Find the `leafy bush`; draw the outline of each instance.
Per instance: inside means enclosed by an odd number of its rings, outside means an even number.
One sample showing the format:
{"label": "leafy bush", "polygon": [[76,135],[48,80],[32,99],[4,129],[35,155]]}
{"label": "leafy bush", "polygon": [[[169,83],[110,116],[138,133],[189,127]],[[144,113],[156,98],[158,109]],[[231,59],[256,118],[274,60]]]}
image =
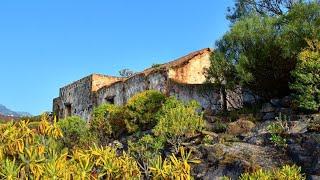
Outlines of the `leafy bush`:
{"label": "leafy bush", "polygon": [[283,134],[285,132],[285,128],[282,123],[282,122],[277,121],[279,122],[274,122],[267,126],[267,131],[268,129],[269,133],[276,134]]}
{"label": "leafy bush", "polygon": [[129,154],[134,157],[139,162],[140,166],[144,173],[145,177],[150,177],[150,169],[149,171],[150,162],[154,161],[156,157],[160,156],[165,144],[165,139],[161,137],[154,137],[150,135],[145,135],[140,139],[136,142],[128,141],[129,150]]}
{"label": "leafy bush", "polygon": [[164,139],[160,137],[154,137],[150,135],[146,135],[144,136],[136,142],[129,141],[128,143],[130,154],[131,154],[138,159],[140,159],[144,161],[149,161],[147,160],[152,159],[158,155],[160,155],[161,150],[163,150],[165,142],[165,139]]}
{"label": "leafy bush", "polygon": [[287,145],[287,140],[283,137],[286,132],[288,128],[287,123],[287,118],[286,116],[282,116],[281,114],[281,112],[277,118],[276,116],[277,121],[275,122],[273,122],[269,125],[267,127],[268,132],[271,133],[270,141],[276,145],[277,146],[282,147],[286,147]]}
{"label": "leafy bush", "polygon": [[170,144],[171,143],[174,147],[176,151],[177,151],[183,138],[194,135],[197,131],[201,131],[204,127],[204,121],[202,117],[202,114],[198,113],[199,106],[194,100],[186,104],[178,100],[174,97],[170,97],[164,104],[160,110],[157,116],[158,123],[153,130],[156,136],[162,136],[166,138]]}
{"label": "leafy bush", "polygon": [[261,169],[255,172],[251,173],[245,173],[240,176],[240,180],[251,180],[255,179],[272,180],[302,180],[306,179],[302,173],[301,172],[301,168],[294,165],[293,166],[285,165],[280,169],[276,169],[273,171],[265,171]]}
{"label": "leafy bush", "polygon": [[54,148],[55,141],[66,141],[62,138],[61,125],[64,135],[66,133],[68,140],[71,133],[75,133],[80,138],[88,131],[84,121],[77,117],[71,117],[59,122],[59,127],[55,122],[51,123],[48,121],[47,116],[42,116],[40,122],[33,122],[32,124],[26,121],[22,121],[14,123],[0,124],[0,179],[140,179],[141,173],[138,165],[134,158],[123,152],[117,155],[117,149],[110,147],[99,148],[94,146],[86,150],[80,149],[75,146],[72,152],[67,149],[62,150]]}
{"label": "leafy bush", "polygon": [[187,152],[185,150],[182,146],[181,148],[179,148],[181,159],[177,158],[174,154],[170,155],[167,159],[162,160],[162,156],[158,156],[152,163],[152,167],[151,165],[150,170],[154,179],[191,179],[191,163],[196,163],[194,164],[200,163],[200,161],[195,159],[191,159],[191,151]]}
{"label": "leafy bush", "polygon": [[76,116],[71,116],[73,117],[68,117],[59,121],[58,125],[61,129],[63,133],[63,136],[62,141],[65,146],[69,148],[77,147],[81,147],[85,148],[90,146],[90,145],[94,144],[95,140],[95,137],[90,133],[88,123],[87,125],[86,121]]}
{"label": "leafy bush", "polygon": [[309,111],[320,111],[320,40],[309,41],[308,40],[309,47],[300,53],[299,58],[296,69],[292,72],[292,76],[296,79],[290,86],[295,93],[295,100],[299,107],[304,110]]}
{"label": "leafy bush", "polygon": [[287,145],[287,140],[281,136],[276,134],[271,134],[270,141],[273,143],[277,146],[282,147],[286,147]]}
{"label": "leafy bush", "polygon": [[106,144],[109,138],[116,138],[120,135],[127,132],[127,128],[128,124],[126,118],[126,111],[124,107],[122,106],[118,106],[110,104],[103,104],[94,109],[92,119],[90,123],[90,128],[93,133],[97,134],[101,144]]}
{"label": "leafy bush", "polygon": [[196,101],[192,101],[186,104],[178,100],[174,97],[170,97],[165,103],[159,112],[158,117],[157,115],[158,123],[153,130],[156,135],[175,136],[182,136],[190,134],[191,135],[198,131],[202,130],[204,126],[204,121],[201,114],[198,112],[199,106]]}
{"label": "leafy bush", "polygon": [[166,98],[165,97],[161,92],[154,90],[148,90],[141,93],[137,94],[130,99],[129,100],[126,106],[128,110],[130,115],[131,121],[139,126],[142,130],[151,129],[155,126],[157,122],[155,116],[155,115],[161,107],[164,102]]}
{"label": "leafy bush", "polygon": [[[216,43],[218,54],[212,59],[215,59],[211,66],[215,74],[220,75],[224,81],[222,85],[226,85],[235,83],[239,83],[261,97],[266,98],[278,97],[290,94],[289,83],[291,79],[291,71],[295,69],[298,55],[307,45],[304,39],[319,39],[320,31],[319,27],[320,13],[320,5],[315,1],[310,2],[303,2],[295,4],[288,12],[274,16],[262,15],[256,12],[250,13],[246,12],[244,16],[236,21],[231,27],[230,31],[225,34],[222,39]],[[228,66],[221,66],[221,68],[214,68],[218,61],[224,61],[217,64],[228,64]],[[279,5],[279,1],[275,2],[267,1],[275,6]],[[227,78],[230,73],[232,78]],[[308,77],[307,81],[313,79]],[[236,69],[236,73],[232,72]],[[313,98],[307,97],[311,100]]]}
{"label": "leafy bush", "polygon": [[222,122],[223,121],[220,120],[216,121],[213,125],[213,129],[212,131],[216,133],[222,133],[226,132],[227,128],[227,124]]}

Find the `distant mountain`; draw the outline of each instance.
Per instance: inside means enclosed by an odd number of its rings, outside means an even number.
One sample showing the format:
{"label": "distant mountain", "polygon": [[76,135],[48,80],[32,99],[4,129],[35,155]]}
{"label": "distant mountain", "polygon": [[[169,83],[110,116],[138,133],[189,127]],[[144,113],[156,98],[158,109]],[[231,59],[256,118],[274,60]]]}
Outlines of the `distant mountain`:
{"label": "distant mountain", "polygon": [[17,112],[9,109],[5,106],[1,104],[0,105],[0,115],[4,116],[15,117],[20,117],[29,116],[33,116],[30,113],[26,112]]}

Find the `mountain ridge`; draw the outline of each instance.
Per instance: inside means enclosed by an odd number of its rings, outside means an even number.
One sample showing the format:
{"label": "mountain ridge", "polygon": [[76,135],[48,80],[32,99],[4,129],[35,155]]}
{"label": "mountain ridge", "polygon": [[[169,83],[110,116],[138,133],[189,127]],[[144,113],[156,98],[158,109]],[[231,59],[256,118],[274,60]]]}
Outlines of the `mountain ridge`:
{"label": "mountain ridge", "polygon": [[0,115],[5,116],[14,117],[18,117],[33,116],[30,113],[26,112],[14,111],[6,107],[5,105],[1,104],[0,105]]}

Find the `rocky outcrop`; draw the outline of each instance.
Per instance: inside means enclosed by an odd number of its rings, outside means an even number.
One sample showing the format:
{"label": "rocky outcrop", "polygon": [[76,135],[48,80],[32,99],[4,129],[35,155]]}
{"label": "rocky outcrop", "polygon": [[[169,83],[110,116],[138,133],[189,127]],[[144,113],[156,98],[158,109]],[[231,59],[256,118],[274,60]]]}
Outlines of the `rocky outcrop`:
{"label": "rocky outcrop", "polygon": [[276,118],[280,113],[283,115],[290,116],[294,114],[293,110],[291,109],[292,103],[292,98],[289,96],[285,96],[284,98],[280,99],[272,99],[268,102],[263,104],[260,112],[261,114],[262,120],[266,121],[267,120],[272,120]]}
{"label": "rocky outcrop", "polygon": [[256,170],[260,168],[266,169],[270,169],[278,167],[283,164],[287,164],[291,162],[289,158],[284,154],[278,151],[274,147],[268,146],[262,146],[254,145],[242,142],[233,142],[231,143],[225,143],[227,144],[218,143],[210,146],[208,145],[203,145],[199,148],[197,156],[198,156],[202,159],[202,163],[194,166],[193,170],[196,178],[201,179],[210,179],[214,178],[218,179],[220,177],[227,176],[233,179],[237,179],[243,172],[252,171]]}

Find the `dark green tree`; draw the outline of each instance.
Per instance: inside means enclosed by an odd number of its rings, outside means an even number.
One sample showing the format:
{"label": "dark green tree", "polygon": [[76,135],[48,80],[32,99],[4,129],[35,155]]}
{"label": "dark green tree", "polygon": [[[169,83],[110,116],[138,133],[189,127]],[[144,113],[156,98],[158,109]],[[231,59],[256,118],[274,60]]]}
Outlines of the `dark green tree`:
{"label": "dark green tree", "polygon": [[296,3],[301,3],[305,1],[303,0],[235,0],[235,4],[234,7],[229,7],[228,10],[227,18],[230,22],[234,23],[246,16],[248,16],[254,13],[256,13],[262,15],[275,16],[282,15],[289,11]]}
{"label": "dark green tree", "polygon": [[216,88],[220,89],[220,93],[222,94],[222,108],[225,113],[227,110],[227,90],[230,89],[234,89],[237,83],[236,70],[234,64],[226,58],[224,54],[218,51],[215,52],[210,55],[211,66],[207,69],[206,70],[205,75],[208,83],[214,87],[212,88]]}
{"label": "dark green tree", "polygon": [[296,64],[298,55],[307,45],[305,38],[312,39],[319,38],[320,5],[315,2],[299,3],[294,4],[288,12],[283,15],[279,15],[269,16],[265,14],[261,15],[260,13],[254,12],[249,15],[243,16],[240,20],[233,24],[229,32],[224,35],[222,39],[217,42],[217,51],[224,54],[224,58],[228,63],[232,62],[234,65],[241,84],[246,88],[251,90],[258,95],[266,98],[277,97],[289,94],[290,90],[288,84],[291,80],[290,72],[294,69]]}
{"label": "dark green tree", "polygon": [[295,94],[295,99],[299,107],[305,110],[313,112],[320,111],[320,40],[308,40],[309,47],[300,53],[299,58],[296,69],[292,72],[292,76],[296,79],[294,81],[290,86]]}

